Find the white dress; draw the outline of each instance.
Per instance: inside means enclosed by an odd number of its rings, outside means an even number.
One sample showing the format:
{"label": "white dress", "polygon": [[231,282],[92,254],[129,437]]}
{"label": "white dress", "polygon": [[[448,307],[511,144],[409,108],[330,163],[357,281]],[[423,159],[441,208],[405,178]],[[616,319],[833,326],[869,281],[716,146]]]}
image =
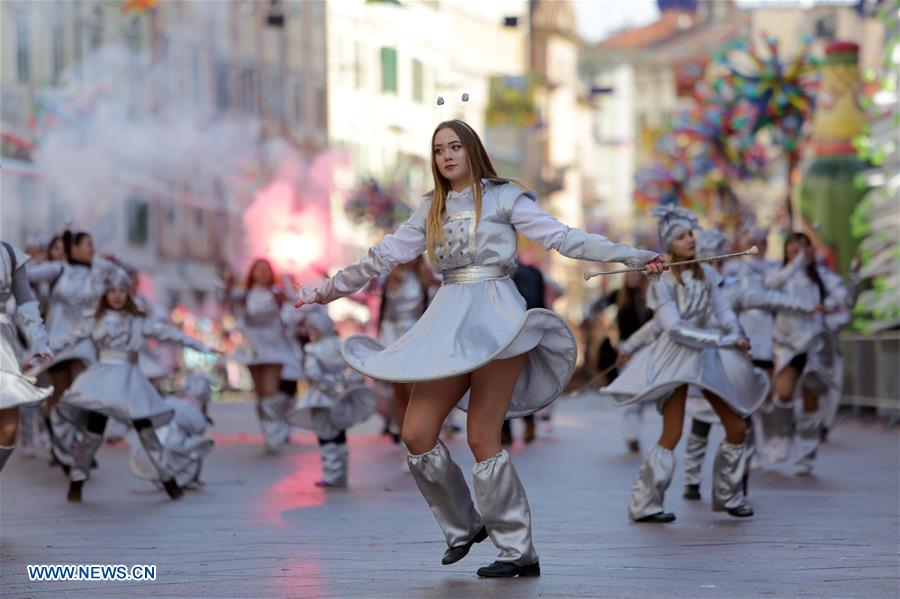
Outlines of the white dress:
{"label": "white dress", "polygon": [[98,321],[92,317],[84,321],[68,335],[51,343],[51,348],[65,349],[86,340],[98,349],[99,359],[78,376],[62,398],[58,409],[66,418],[77,421],[82,411],[95,411],[130,425],[133,420],[147,418],[157,427],[171,420],[172,412],[138,367],[138,354],[148,338],[170,343],[176,343],[204,352],[212,351],[202,343],[176,329],[153,320],[109,309]]}
{"label": "white dress", "polygon": [[[641,265],[657,256],[565,225],[537,207],[534,194],[504,180],[482,180],[483,198],[481,220],[476,224],[472,189],[447,194],[443,241],[435,247],[437,266],[444,281],[423,316],[403,335],[388,346],[365,335],[353,335],[344,342],[343,354],[350,367],[374,379],[396,382],[413,382],[437,380],[471,372],[492,361],[527,354],[527,360],[516,383],[506,417],[519,417],[535,412],[552,402],[563,390],[574,370],[577,354],[575,338],[565,321],[556,313],[543,309],[529,310],[507,272],[515,261],[518,233],[574,259]],[[426,246],[426,222],[431,200],[430,193],[408,221],[369,250],[366,257],[314,288],[304,287],[300,295],[305,303],[326,303],[360,289],[368,280],[422,254]],[[468,391],[457,407],[467,409]]]}
{"label": "white dress", "polygon": [[283,378],[296,381],[302,371],[299,357],[296,346],[290,340],[281,316],[281,307],[272,290],[256,286],[245,292],[232,292],[233,298],[241,308],[241,322],[240,327],[242,342],[232,354],[233,360],[248,366],[253,365],[276,364],[283,366]]}
{"label": "white dress", "polygon": [[[39,313],[38,302],[33,298],[25,272],[25,264],[30,258],[13,245],[8,246],[12,251],[12,257],[4,245],[0,245],[0,307],[4,308],[0,313],[0,409],[5,409],[36,404],[47,398],[53,391],[52,387],[38,387],[33,384],[33,380],[23,376],[16,351],[16,324],[20,327],[28,339],[32,353],[42,353],[50,355],[48,344],[48,336]],[[4,307],[11,298],[16,298],[16,312],[14,318],[9,318]]]}
{"label": "white dress", "polygon": [[677,388],[686,384],[700,391],[709,391],[722,399],[739,415],[747,417],[761,405],[768,393],[769,383],[765,373],[753,367],[749,359],[732,347],[744,335],[721,287],[719,274],[707,265],[703,265],[704,280],[697,280],[691,271],[681,272],[683,284],[679,284],[671,272],[667,272],[651,285],[647,305],[654,310],[654,324],[661,333],[652,343],[635,354],[617,378],[609,385],[601,389],[601,393],[608,396],[619,406],[637,402],[656,401],[659,409]]}

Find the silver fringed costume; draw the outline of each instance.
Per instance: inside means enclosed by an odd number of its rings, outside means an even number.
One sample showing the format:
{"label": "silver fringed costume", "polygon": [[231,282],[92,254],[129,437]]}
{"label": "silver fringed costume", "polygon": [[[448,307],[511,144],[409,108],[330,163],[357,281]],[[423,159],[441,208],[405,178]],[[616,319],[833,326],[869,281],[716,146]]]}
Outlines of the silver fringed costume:
{"label": "silver fringed costume", "polygon": [[[201,374],[192,374],[183,379],[179,388],[179,395],[167,396],[163,401],[173,413],[173,419],[155,431],[162,446],[161,461],[166,471],[171,473],[181,487],[189,487],[200,485],[199,479],[204,459],[214,447],[214,440],[205,436],[210,421],[207,416],[207,407],[212,395],[212,385],[208,376]],[[130,441],[132,446],[131,470],[135,477],[161,484],[160,472],[154,464],[143,445],[132,437]],[[138,436],[133,431],[130,435]]]}
{"label": "silver fringed costume", "polygon": [[341,354],[341,341],[330,318],[322,306],[304,306],[304,324],[317,338],[305,345],[304,371],[309,382],[308,391],[301,397],[293,411],[287,417],[291,424],[313,431],[319,440],[323,470],[323,482],[328,486],[346,486],[348,477],[348,451],[345,438],[346,429],[367,419],[374,411],[376,399],[374,391],[367,387],[362,376],[349,369]]}
{"label": "silver fringed costume", "polygon": [[[562,391],[572,375],[578,350],[574,337],[566,322],[551,310],[526,310],[524,301],[507,273],[515,258],[518,232],[571,258],[640,266],[656,257],[655,253],[640,250],[565,226],[537,206],[534,194],[502,179],[481,180],[483,198],[480,220],[476,222],[473,188],[447,193],[442,240],[435,245],[436,268],[441,271],[444,281],[424,314],[406,333],[388,346],[361,334],[349,337],[342,351],[350,367],[372,378],[394,382],[412,382],[438,380],[471,372],[495,360],[526,354],[527,358],[514,389],[506,417],[528,415],[551,403]],[[443,531],[450,548],[473,540],[483,524],[500,551],[499,560],[527,566],[538,559],[531,542],[530,513],[525,493],[506,452],[475,465],[475,490],[483,515],[477,513],[462,474],[440,442],[432,451],[407,458],[410,470]],[[317,287],[302,289],[301,298],[305,303],[326,303],[360,289],[369,280],[421,255],[426,248],[426,225],[432,197],[429,193],[407,223],[369,250],[367,256]],[[467,408],[468,392],[458,405]]]}
{"label": "silver fringed costume", "polygon": [[[769,388],[767,377],[733,346],[745,336],[721,286],[721,278],[713,268],[704,264],[702,280],[689,270],[681,271],[681,283],[672,272],[666,272],[650,287],[647,305],[654,310],[654,319],[631,337],[624,345],[624,352],[637,351],[614,381],[600,391],[619,405],[654,400],[661,412],[663,403],[681,386],[686,385],[695,392],[707,391],[720,398],[737,414],[747,417],[763,403]],[[656,444],[645,456],[631,494],[629,518],[637,520],[664,513],[663,498],[674,474],[675,460],[671,451]],[[740,472],[716,472],[716,479],[738,480],[738,486],[714,485],[713,509],[745,503],[740,483],[743,476],[744,459],[732,459],[732,447],[723,442],[719,449],[718,463],[724,467],[739,468]],[[668,250],[673,242],[682,232],[700,229],[695,217],[683,208],[663,206],[653,210],[660,219],[660,243]],[[635,350],[651,339],[649,346]]]}
{"label": "silver fringed costume", "polygon": [[[15,349],[17,325],[29,342],[30,353],[52,356],[48,343],[48,336],[39,312],[38,302],[34,299],[24,266],[29,257],[17,248],[4,242],[0,246],[0,306],[4,307],[11,298],[15,298],[16,310],[14,319],[9,318],[5,310],[0,311],[0,410],[33,405],[43,401],[51,394],[53,389],[36,387],[31,380],[22,373]],[[0,469],[1,471],[15,446],[0,446]]]}
{"label": "silver fringed costume", "polygon": [[63,415],[74,410],[97,412],[125,423],[138,419],[150,419],[154,426],[161,426],[171,419],[172,413],[138,366],[138,353],[148,337],[164,342],[180,344],[202,352],[213,351],[202,343],[176,329],[146,318],[109,309],[99,320],[90,317],[64,337],[51,342],[51,348],[65,350],[85,340],[93,343],[99,351],[99,360],[78,376],[62,398],[59,408]]}

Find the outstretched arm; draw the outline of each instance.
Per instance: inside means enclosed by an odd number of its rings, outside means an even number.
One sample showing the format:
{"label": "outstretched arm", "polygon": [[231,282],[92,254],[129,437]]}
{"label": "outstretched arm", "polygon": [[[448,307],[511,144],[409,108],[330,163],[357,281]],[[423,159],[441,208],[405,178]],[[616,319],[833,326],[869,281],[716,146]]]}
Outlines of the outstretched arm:
{"label": "outstretched arm", "polygon": [[591,234],[576,228],[569,227],[538,207],[532,192],[524,191],[514,202],[510,217],[510,222],[516,230],[532,240],[541,243],[545,249],[553,249],[570,258],[602,262],[620,262],[631,267],[639,267],[655,259],[659,255],[654,252],[638,249],[626,244],[615,243],[601,235]]}
{"label": "outstretched arm", "polygon": [[176,344],[191,348],[197,351],[211,354],[214,350],[198,340],[169,325],[154,319],[145,318],[143,323],[142,334],[146,337],[150,337],[163,342]]}
{"label": "outstretched arm", "polygon": [[314,287],[303,286],[299,289],[300,302],[325,304],[358,291],[375,276],[389,273],[396,265],[408,262],[422,254],[426,245],[425,227],[427,212],[431,202],[423,201],[418,210],[392,234],[386,236],[376,245],[370,248],[366,256],[356,263],[338,271],[335,275]]}

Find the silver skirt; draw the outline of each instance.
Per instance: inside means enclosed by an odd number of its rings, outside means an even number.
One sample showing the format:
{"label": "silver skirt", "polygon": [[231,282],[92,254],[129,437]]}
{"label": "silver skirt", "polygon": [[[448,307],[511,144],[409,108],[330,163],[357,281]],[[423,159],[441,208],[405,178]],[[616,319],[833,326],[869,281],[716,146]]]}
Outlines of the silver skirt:
{"label": "silver skirt", "polygon": [[101,362],[95,363],[77,377],[72,385],[62,397],[59,407],[61,415],[70,420],[78,417],[78,412],[86,410],[97,412],[130,425],[133,420],[146,418],[150,419],[154,427],[162,426],[172,419],[173,411],[164,401],[139,368],[136,357],[131,363],[123,359],[117,363]]}
{"label": "silver skirt", "polygon": [[[408,332],[386,347],[381,342],[364,335],[353,335],[345,341],[342,352],[347,363],[355,370],[374,379],[395,382],[413,382],[437,380],[469,373],[495,360],[527,354],[527,360],[517,381],[506,417],[517,417],[530,414],[548,405],[562,392],[572,375],[576,363],[577,349],[575,338],[565,321],[553,311],[542,309],[526,311],[525,302],[509,277],[490,274],[497,267],[467,267],[456,271],[466,271],[474,276],[461,279],[447,276],[427,310]],[[465,411],[468,404],[468,391],[457,405]]]}
{"label": "silver skirt", "polygon": [[734,349],[695,349],[676,342],[664,333],[656,342],[636,353],[613,383],[601,389],[601,394],[608,395],[618,406],[637,402],[656,401],[658,410],[677,388],[686,384],[712,393],[719,397],[739,415],[746,417],[756,411],[766,398],[769,390],[769,380],[764,372],[752,366],[750,360]]}
{"label": "silver skirt", "polygon": [[236,350],[231,355],[232,359],[244,365],[280,364],[290,377],[299,378],[298,374],[302,372],[299,355],[296,348],[287,337],[280,322],[269,326],[253,326],[245,325],[241,330],[242,342]]}
{"label": "silver skirt", "polygon": [[2,318],[0,322],[0,409],[5,409],[36,404],[49,397],[53,390],[53,387],[38,387],[22,374],[14,348],[14,341],[12,336],[14,332],[12,325],[8,319]]}

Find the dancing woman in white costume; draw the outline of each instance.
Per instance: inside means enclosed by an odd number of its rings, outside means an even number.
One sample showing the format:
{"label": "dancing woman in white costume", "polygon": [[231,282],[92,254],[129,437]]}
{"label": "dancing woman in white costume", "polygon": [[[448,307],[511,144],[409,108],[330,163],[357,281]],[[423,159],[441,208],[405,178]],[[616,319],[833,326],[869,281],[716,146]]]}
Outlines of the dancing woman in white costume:
{"label": "dancing woman in white costume", "polygon": [[84,440],[77,449],[70,473],[69,502],[81,502],[83,484],[89,477],[94,456],[101,446],[108,419],[112,418],[134,428],[144,449],[152,461],[167,494],[173,499],[179,499],[183,493],[163,457],[163,448],[154,429],[169,422],[174,412],[162,399],[138,366],[138,353],[149,337],[163,342],[176,343],[203,352],[213,351],[199,341],[144,315],[136,305],[130,293],[131,282],[125,270],[117,269],[107,279],[104,293],[94,314],[86,318],[67,335],[51,342],[51,349],[64,351],[84,341],[91,343],[98,351],[99,359],[77,378],[61,400],[58,409],[63,417],[79,426],[84,426]]}
{"label": "dancing woman in white costume", "polygon": [[19,420],[19,408],[37,404],[45,400],[52,392],[52,388],[38,388],[22,374],[14,346],[17,325],[28,339],[32,359],[49,361],[52,356],[48,344],[48,336],[39,312],[38,302],[34,297],[27,278],[25,265],[29,258],[24,252],[5,242],[0,242],[0,306],[4,306],[11,297],[16,301],[15,325],[7,316],[5,311],[0,311],[0,471],[13,451]]}
{"label": "dancing woman in white costume", "polygon": [[264,438],[266,453],[277,454],[289,440],[290,427],[286,418],[295,400],[293,394],[287,392],[280,386],[287,370],[294,373],[293,380],[298,379],[302,371],[300,359],[281,316],[281,307],[288,299],[285,291],[276,285],[276,278],[269,260],[256,259],[250,267],[245,285],[241,288],[227,290],[228,298],[239,307],[242,342],[232,355],[233,359],[249,368],[257,397],[257,412]]}
{"label": "dancing woman in white costume", "polygon": [[[433,189],[408,221],[369,250],[365,257],[314,288],[301,288],[302,303],[326,303],[355,292],[372,278],[427,252],[444,277],[441,286],[425,313],[407,333],[388,346],[359,334],[346,340],[342,352],[351,368],[375,379],[415,384],[400,434],[410,451],[408,462],[413,476],[439,524],[448,546],[441,563],[451,564],[465,557],[473,544],[489,536],[500,552],[495,562],[478,570],[480,577],[538,576],[541,571],[532,541],[530,508],[524,490],[507,452],[501,449],[500,435],[503,419],[532,413],[552,402],[562,392],[574,369],[577,350],[573,334],[562,318],[549,310],[528,310],[507,273],[515,258],[517,232],[571,258],[604,262],[622,262],[658,274],[665,266],[653,252],[641,251],[564,225],[538,207],[533,193],[498,177],[476,132],[462,120],[439,123],[431,138]],[[476,460],[473,472],[477,510],[461,471],[438,438],[445,417],[456,406],[468,411],[468,444]]]}
{"label": "dancing woman in white costume", "polygon": [[[658,442],[645,456],[632,489],[628,512],[631,519],[640,522],[666,523],[675,520],[674,514],[665,512],[663,504],[666,490],[671,482],[675,466],[674,450],[682,435],[688,387],[699,388],[725,427],[726,436],[717,453],[714,470],[712,509],[738,517],[753,516],[753,511],[744,498],[742,483],[745,461],[746,418],[763,402],[768,388],[765,374],[753,368],[744,353],[750,348],[735,315],[719,287],[719,274],[707,265],[694,264],[687,267],[674,267],[651,286],[647,304],[654,310],[654,321],[663,333],[649,346],[638,352],[615,381],[601,390],[620,405],[646,401],[655,401],[663,416],[663,429]],[[694,259],[696,248],[693,231],[700,228],[696,218],[684,208],[660,205],[653,212],[659,219],[659,237],[661,245],[675,261]],[[634,344],[642,336],[639,330],[629,341]]]}
{"label": "dancing woman in white costume", "polygon": [[816,264],[815,250],[809,238],[803,233],[795,232],[785,242],[783,267],[765,278],[766,287],[780,290],[787,295],[817,306],[814,313],[800,314],[783,311],[777,314],[775,322],[775,396],[782,409],[790,409],[797,394],[802,397],[803,409],[794,426],[794,439],[796,474],[808,476],[812,471],[821,435],[822,414],[819,397],[827,395],[833,378],[832,371],[835,367],[835,352],[836,332],[851,321],[847,304],[847,292],[839,276]]}

